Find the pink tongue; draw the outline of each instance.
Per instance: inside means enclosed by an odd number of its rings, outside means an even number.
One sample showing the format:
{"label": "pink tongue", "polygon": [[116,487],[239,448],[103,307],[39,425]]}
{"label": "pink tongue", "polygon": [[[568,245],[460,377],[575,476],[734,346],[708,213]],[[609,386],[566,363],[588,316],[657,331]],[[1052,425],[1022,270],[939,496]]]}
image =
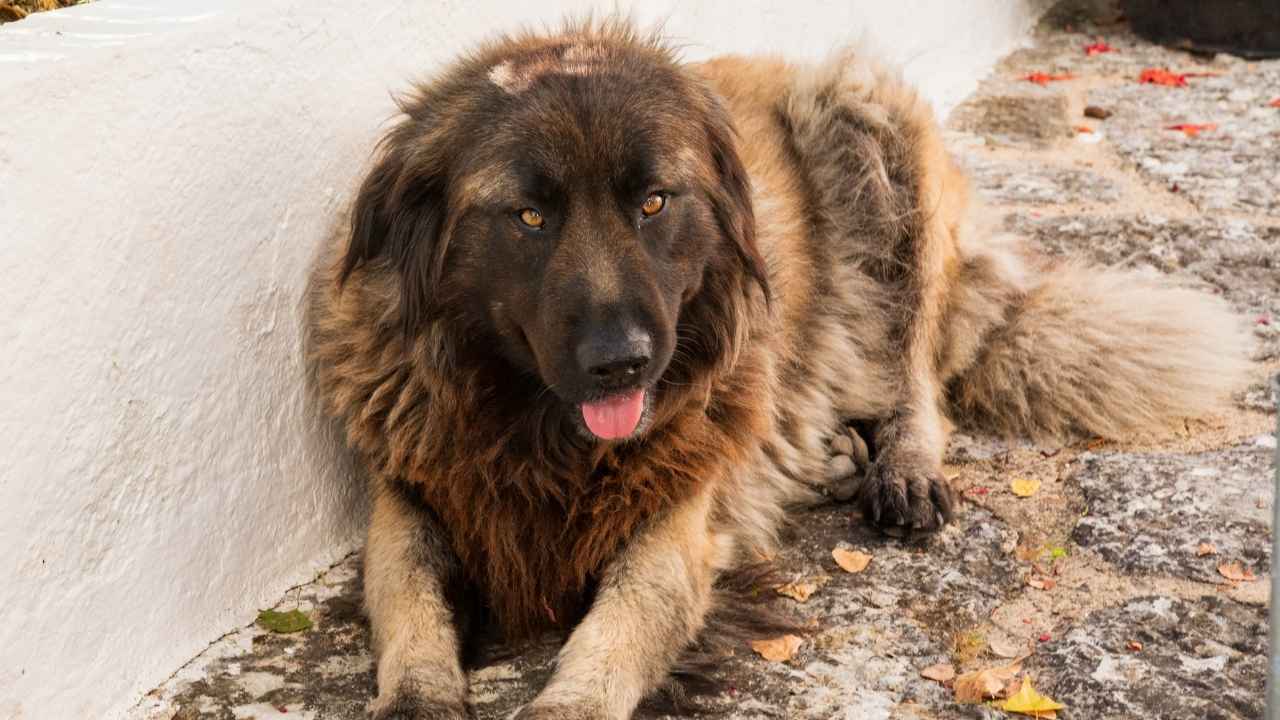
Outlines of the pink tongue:
{"label": "pink tongue", "polygon": [[636,390],[626,394],[614,396],[590,403],[583,403],[581,407],[584,420],[588,428],[593,434],[602,439],[617,439],[629,436],[636,428],[643,413],[645,390]]}

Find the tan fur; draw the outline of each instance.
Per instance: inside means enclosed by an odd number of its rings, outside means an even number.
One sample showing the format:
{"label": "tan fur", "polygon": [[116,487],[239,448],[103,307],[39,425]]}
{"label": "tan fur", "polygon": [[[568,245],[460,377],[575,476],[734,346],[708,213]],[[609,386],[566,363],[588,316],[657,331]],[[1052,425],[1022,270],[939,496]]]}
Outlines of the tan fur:
{"label": "tan fur", "polygon": [[[454,717],[465,695],[452,621],[469,608],[462,597],[479,597],[513,638],[551,627],[571,630],[552,680],[519,718],[627,718],[698,636],[716,602],[713,585],[723,572],[771,550],[787,507],[815,500],[831,434],[847,419],[864,423],[877,456],[858,499],[872,522],[935,528],[954,502],[939,469],[950,419],[1005,433],[1058,436],[1073,432],[1116,435],[1147,431],[1209,407],[1237,383],[1245,366],[1242,334],[1220,301],[1124,273],[1051,263],[1017,240],[974,232],[965,179],[948,156],[929,107],[893,74],[849,52],[813,68],[773,59],[726,58],[680,69],[662,47],[618,25],[571,28],[562,38],[528,37],[489,45],[462,67],[511,94],[526,92],[542,74],[606,72],[622,53],[707,93],[732,116],[739,140],[716,160],[727,184],[739,158],[751,190],[723,220],[744,266],[709,268],[708,282],[679,312],[708,358],[678,353],[660,388],[650,427],[638,441],[587,446],[547,434],[545,408],[514,408],[496,418],[489,376],[455,358],[446,324],[434,320],[415,335],[405,334],[405,275],[384,261],[343,264],[348,246],[336,244],[313,276],[309,349],[319,390],[373,475],[374,505],[366,563],[366,597],[379,658],[378,717]],[[460,121],[447,113],[407,151],[408,123],[393,132],[384,166],[426,175],[445,163],[422,150]],[[699,183],[717,172],[701,148],[676,143],[666,158]],[[498,178],[463,179],[453,199],[494,195]],[[634,278],[610,275],[607,263],[592,277],[599,293],[615,293]],[[762,257],[768,294],[754,290],[750,263]],[[691,91],[691,114],[717,114]],[[385,191],[391,181],[373,174],[369,188]]]}

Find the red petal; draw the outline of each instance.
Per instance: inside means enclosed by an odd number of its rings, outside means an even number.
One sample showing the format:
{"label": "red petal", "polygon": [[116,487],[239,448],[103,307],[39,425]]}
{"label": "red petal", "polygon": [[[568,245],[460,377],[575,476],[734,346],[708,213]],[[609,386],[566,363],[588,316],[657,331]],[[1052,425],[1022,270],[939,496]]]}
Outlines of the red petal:
{"label": "red petal", "polygon": [[1173,73],[1165,69],[1159,69],[1149,68],[1143,70],[1139,77],[1139,82],[1146,84],[1154,84],[1175,87],[1187,86],[1186,75]]}
{"label": "red petal", "polygon": [[1091,56],[1111,52],[1114,50],[1107,43],[1099,41],[1085,47],[1086,56]]}
{"label": "red petal", "polygon": [[1212,123],[1206,124],[1195,124],[1186,123],[1167,126],[1166,129],[1183,132],[1187,137],[1195,137],[1202,132],[1211,131],[1216,129],[1217,125]]}
{"label": "red petal", "polygon": [[1075,79],[1070,73],[1065,73],[1053,75],[1040,72],[1034,72],[1024,76],[1024,80],[1044,86],[1051,82]]}

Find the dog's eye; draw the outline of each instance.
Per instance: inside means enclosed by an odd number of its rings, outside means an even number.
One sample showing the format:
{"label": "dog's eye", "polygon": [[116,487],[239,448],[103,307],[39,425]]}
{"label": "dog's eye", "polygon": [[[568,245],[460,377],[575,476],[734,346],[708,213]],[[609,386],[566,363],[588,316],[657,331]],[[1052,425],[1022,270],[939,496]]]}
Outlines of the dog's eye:
{"label": "dog's eye", "polygon": [[653,193],[646,198],[641,207],[642,214],[646,217],[653,217],[663,210],[666,204],[666,197],[660,193]]}
{"label": "dog's eye", "polygon": [[525,225],[531,228],[538,229],[542,228],[545,223],[545,219],[539,211],[533,208],[526,208],[519,211],[517,215],[520,221]]}

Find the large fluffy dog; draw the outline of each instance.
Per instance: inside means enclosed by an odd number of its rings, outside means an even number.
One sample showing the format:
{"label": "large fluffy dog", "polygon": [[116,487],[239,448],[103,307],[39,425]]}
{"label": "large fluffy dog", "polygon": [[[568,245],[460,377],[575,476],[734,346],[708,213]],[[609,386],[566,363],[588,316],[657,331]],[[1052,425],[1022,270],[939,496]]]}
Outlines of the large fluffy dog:
{"label": "large fluffy dog", "polygon": [[627,718],[699,634],[716,602],[716,578],[770,546],[786,507],[815,498],[831,434],[844,419],[862,420],[875,456],[857,497],[869,523],[934,530],[953,512],[953,495],[939,469],[949,418],[997,431],[1045,436],[1077,431],[1115,436],[1202,411],[1239,378],[1244,354],[1235,322],[1219,301],[1130,275],[1046,259],[970,231],[965,181],[946,154],[928,106],[891,75],[851,54],[811,69],[772,60],[730,58],[683,66],[657,41],[621,26],[596,24],[490,43],[408,97],[355,201],[350,234],[327,254],[313,280],[310,351],[320,391],[368,466],[374,503],[365,559],[366,603],[376,644],[379,718],[460,718],[468,714],[463,655],[476,623],[492,620],[514,639],[551,627],[570,630],[553,678],[520,718]]}

